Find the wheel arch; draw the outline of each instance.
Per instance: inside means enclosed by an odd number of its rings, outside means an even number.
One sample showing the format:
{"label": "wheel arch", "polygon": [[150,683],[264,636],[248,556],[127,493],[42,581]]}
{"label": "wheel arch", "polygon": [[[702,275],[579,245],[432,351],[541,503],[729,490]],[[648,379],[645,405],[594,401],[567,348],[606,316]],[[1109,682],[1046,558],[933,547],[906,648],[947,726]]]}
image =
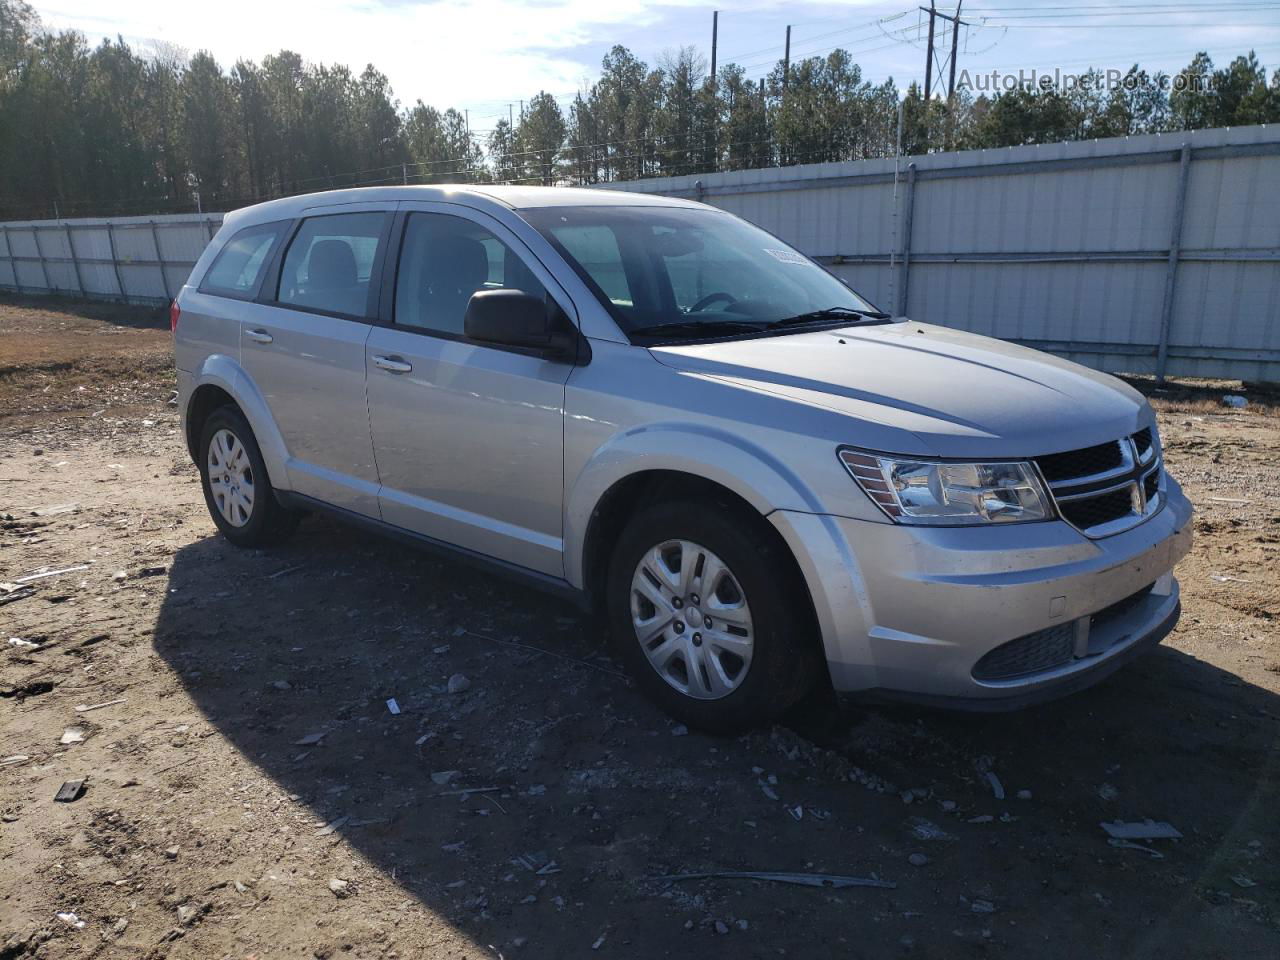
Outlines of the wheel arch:
{"label": "wheel arch", "polygon": [[287,450],[284,440],[261,393],[235,361],[223,354],[209,357],[194,376],[194,384],[183,413],[185,438],[191,458],[199,465],[198,445],[204,422],[213,411],[227,404],[234,405],[249,423],[262,454],[271,484],[275,489],[288,489]]}

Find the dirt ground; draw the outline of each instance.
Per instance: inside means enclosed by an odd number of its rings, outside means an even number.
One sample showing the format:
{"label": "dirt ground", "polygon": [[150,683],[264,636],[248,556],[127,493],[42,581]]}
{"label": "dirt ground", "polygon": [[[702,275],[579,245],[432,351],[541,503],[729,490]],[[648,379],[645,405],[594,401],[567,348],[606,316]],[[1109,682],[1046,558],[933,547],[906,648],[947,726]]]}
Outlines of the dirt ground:
{"label": "dirt ground", "polygon": [[[1241,384],[1182,384],[1154,394],[1170,466],[1198,507],[1195,548],[1179,569],[1185,608],[1180,628],[1159,648],[1090,692],[1012,716],[966,716],[866,704],[818,703],[783,726],[728,740],[685,731],[649,705],[618,671],[596,625],[562,602],[313,517],[277,552],[240,552],[215,535],[178,430],[167,323],[163,315],[107,306],[13,299],[0,303],[0,842],[0,959],[45,958],[741,957],[1118,957],[1277,958],[1280,948],[1280,407],[1255,387],[1247,410],[1224,409],[1219,398]],[[740,879],[660,879],[716,871],[820,872],[886,881],[887,887],[814,888]],[[1172,823],[1184,837],[1126,848],[1109,845],[1099,822],[1150,818]],[[54,802],[64,780],[86,783],[75,802]]]}

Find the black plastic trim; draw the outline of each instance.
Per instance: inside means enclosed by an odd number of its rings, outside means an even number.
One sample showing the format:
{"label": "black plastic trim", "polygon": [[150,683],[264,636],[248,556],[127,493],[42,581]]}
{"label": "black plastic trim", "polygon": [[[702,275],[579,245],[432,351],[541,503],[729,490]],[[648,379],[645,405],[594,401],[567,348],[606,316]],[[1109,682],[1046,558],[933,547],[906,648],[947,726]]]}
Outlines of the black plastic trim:
{"label": "black plastic trim", "polygon": [[1175,628],[1181,613],[1180,600],[1172,612],[1157,626],[1122,651],[1109,657],[1105,656],[1095,665],[1025,693],[984,697],[956,697],[921,694],[881,688],[873,690],[841,694],[845,699],[867,699],[914,704],[920,706],[975,713],[998,713],[1014,711],[1052,701],[1088,688],[1102,681],[1133,660],[1157,646]]}

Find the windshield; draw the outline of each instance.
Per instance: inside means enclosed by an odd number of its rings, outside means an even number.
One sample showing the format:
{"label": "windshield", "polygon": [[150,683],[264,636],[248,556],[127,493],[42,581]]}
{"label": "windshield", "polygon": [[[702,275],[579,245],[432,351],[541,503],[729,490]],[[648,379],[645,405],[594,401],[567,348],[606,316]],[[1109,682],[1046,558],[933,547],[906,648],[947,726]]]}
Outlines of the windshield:
{"label": "windshield", "polygon": [[551,241],[589,285],[628,335],[665,339],[692,339],[749,333],[787,324],[858,322],[860,313],[882,318],[869,303],[813,261],[766,232],[738,218],[718,211],[665,207],[572,207],[522,210],[523,217]]}

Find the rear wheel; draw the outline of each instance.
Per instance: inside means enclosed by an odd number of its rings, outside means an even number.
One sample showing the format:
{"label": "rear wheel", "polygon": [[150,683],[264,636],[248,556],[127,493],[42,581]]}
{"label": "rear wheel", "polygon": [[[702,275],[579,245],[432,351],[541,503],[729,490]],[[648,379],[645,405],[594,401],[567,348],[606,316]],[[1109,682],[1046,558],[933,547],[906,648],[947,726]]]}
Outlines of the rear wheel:
{"label": "rear wheel", "polygon": [[211,413],[202,428],[199,462],[203,492],[211,517],[222,534],[236,546],[249,547],[269,546],[282,541],[293,532],[300,517],[299,513],[287,509],[279,503],[271,486],[263,458],[251,428],[239,410],[225,405]]}
{"label": "rear wheel", "polygon": [[691,502],[653,505],[631,520],[616,544],[608,576],[607,599],[611,630],[623,659],[646,693],[673,715],[692,725],[718,732],[735,732],[773,720],[809,692],[818,673],[809,601],[780,545],[762,529],[715,504]]}

